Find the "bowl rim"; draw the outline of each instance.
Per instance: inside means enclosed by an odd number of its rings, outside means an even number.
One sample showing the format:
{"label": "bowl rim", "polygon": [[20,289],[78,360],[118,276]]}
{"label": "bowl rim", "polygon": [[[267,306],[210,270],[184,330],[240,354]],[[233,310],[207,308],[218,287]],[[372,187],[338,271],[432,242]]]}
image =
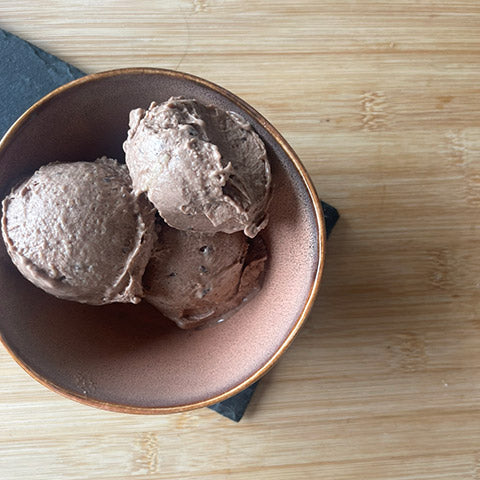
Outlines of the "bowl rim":
{"label": "bowl rim", "polygon": [[172,406],[137,406],[97,400],[57,385],[34,370],[21,359],[8,344],[0,330],[0,341],[16,362],[32,377],[45,387],[65,397],[86,405],[114,412],[136,414],[163,414],[183,412],[209,406],[227,399],[237,394],[259,379],[269,371],[291,344],[301,328],[311,310],[318,291],[325,263],[326,229],[322,206],[312,181],[296,153],[275,127],[271,124],[256,110],[239,97],[228,90],[212,82],[192,74],[170,69],[146,67],[131,67],[104,71],[90,74],[62,85],[41,98],[25,111],[12,125],[0,140],[0,152],[5,149],[13,139],[16,133],[34,113],[52,99],[85,83],[98,81],[111,77],[125,75],[159,75],[177,78],[199,84],[212,90],[226,98],[257,121],[274,139],[285,153],[299,174],[306,188],[313,207],[316,223],[319,233],[317,249],[318,262],[316,268],[315,275],[306,301],[293,326],[283,342],[265,364],[247,378],[219,395],[195,402]]}

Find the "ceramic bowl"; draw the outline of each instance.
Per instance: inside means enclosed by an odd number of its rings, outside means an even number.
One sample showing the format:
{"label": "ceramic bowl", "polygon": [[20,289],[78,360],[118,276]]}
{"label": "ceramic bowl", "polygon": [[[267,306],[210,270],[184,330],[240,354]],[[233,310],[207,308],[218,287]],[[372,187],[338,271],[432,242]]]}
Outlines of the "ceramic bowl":
{"label": "ceramic bowl", "polygon": [[9,130],[0,143],[0,197],[4,197],[19,179],[49,162],[93,160],[103,155],[123,160],[122,142],[126,139],[129,110],[180,95],[237,112],[249,121],[265,143],[272,169],[273,193],[269,209],[270,221],[264,235],[270,254],[262,290],[246,305],[225,322],[205,329],[184,332],[144,301],[138,305],[116,304],[98,307],[60,300],[35,287],[22,277],[8,257],[2,241],[0,247],[0,333],[2,342],[17,362],[33,377],[52,390],[88,405],[128,413],[172,413],[202,407],[221,401],[239,392],[267,372],[289,346],[302,325],[311,307],[319,285],[324,260],[325,228],[321,207],[311,181],[293,150],[271,124],[248,104],[225,89],[192,75],[168,70],[134,68],[92,74],[56,89],[25,112]]}

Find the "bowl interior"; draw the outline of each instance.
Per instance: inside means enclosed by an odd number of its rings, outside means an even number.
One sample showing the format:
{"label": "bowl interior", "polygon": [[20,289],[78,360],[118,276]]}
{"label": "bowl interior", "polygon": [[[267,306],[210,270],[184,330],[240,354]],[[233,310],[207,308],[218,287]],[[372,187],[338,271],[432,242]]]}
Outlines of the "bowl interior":
{"label": "bowl interior", "polygon": [[182,95],[238,112],[250,121],[267,146],[273,177],[273,194],[270,206],[270,223],[264,234],[270,254],[263,288],[257,296],[226,322],[202,330],[184,331],[162,317],[160,313],[143,301],[140,305],[117,304],[95,307],[57,299],[45,293],[25,280],[10,261],[2,241],[0,245],[0,332],[4,342],[19,362],[38,378],[58,391],[93,404],[119,410],[126,406],[141,409],[172,409],[208,402],[254,377],[283,348],[312,294],[312,286],[319,270],[321,228],[312,198],[301,175],[285,151],[273,137],[264,121],[235,97],[204,83],[180,74],[134,70],[115,74],[92,76],[60,90],[36,106],[5,139],[0,150],[0,194],[2,199],[18,180],[48,162],[90,160],[105,155],[124,161],[122,143],[126,138],[129,110],[147,106],[153,100],[160,102],[173,95]]}

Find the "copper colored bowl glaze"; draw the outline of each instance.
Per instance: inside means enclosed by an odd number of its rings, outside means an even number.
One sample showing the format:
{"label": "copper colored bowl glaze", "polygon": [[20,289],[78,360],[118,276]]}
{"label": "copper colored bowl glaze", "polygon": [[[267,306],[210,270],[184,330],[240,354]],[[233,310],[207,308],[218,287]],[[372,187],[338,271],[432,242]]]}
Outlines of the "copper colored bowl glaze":
{"label": "copper colored bowl glaze", "polygon": [[129,110],[138,107],[147,107],[152,100],[163,101],[173,95],[181,95],[237,112],[249,120],[266,145],[273,173],[273,197],[269,208],[270,223],[264,235],[270,254],[263,288],[258,295],[224,323],[203,330],[183,331],[165,319],[146,302],[137,305],[117,304],[95,307],[57,299],[45,293],[25,280],[10,261],[2,241],[0,247],[0,338],[15,360],[38,381],[56,392],[88,405],[126,413],[171,413],[207,406],[236,394],[267,372],[291,343],[306,318],[317,292],[324,262],[325,226],[320,203],[307,173],[294,152],[273,126],[249,105],[225,89],[192,75],[169,70],[132,68],[89,75],[57,89],[39,101],[17,120],[0,142],[0,194],[2,199],[21,177],[52,161],[92,160],[105,154],[123,161],[122,143],[126,137]]}

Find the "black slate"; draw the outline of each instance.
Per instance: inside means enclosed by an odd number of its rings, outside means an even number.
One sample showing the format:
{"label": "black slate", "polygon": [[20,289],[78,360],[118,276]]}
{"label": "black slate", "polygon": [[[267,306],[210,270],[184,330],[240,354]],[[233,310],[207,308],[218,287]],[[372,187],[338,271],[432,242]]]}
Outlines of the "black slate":
{"label": "black slate", "polygon": [[[0,28],[0,138],[20,115],[38,100],[56,88],[62,85],[85,75],[85,73],[69,64],[12,34]],[[209,407],[209,408],[234,421],[240,421],[249,403],[258,383],[256,382],[235,396]],[[337,210],[329,204],[322,202],[326,222],[327,238],[339,217]]]}
{"label": "black slate", "polygon": [[10,33],[0,29],[0,138],[20,115],[43,96],[58,87],[75,79],[82,77],[85,73],[52,55]]}
{"label": "black slate", "polygon": [[334,207],[329,204],[325,202],[321,201],[321,203],[324,215],[326,228],[326,235],[328,239],[332,231],[340,216],[338,212]]}

